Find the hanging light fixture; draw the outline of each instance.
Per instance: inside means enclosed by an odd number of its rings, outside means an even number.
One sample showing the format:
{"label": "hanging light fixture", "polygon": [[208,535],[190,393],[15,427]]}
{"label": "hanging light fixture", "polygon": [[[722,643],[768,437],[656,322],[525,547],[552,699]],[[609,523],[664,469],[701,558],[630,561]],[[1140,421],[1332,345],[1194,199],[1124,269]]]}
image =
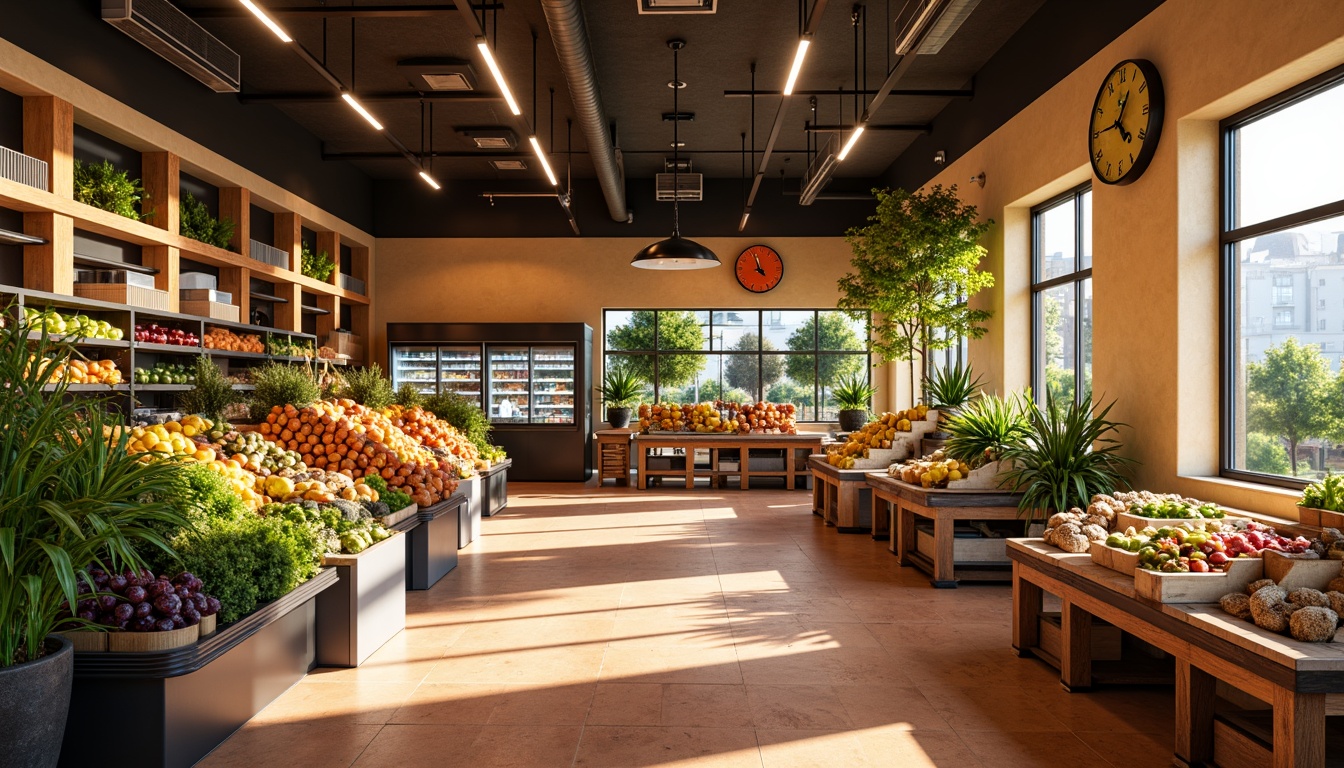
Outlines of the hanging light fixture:
{"label": "hanging light fixture", "polygon": [[[679,163],[679,119],[673,118],[674,134],[672,145],[674,150],[673,167],[673,232],[670,238],[653,243],[640,251],[631,262],[632,266],[645,269],[680,270],[702,269],[720,266],[721,262],[711,250],[700,244],[680,236],[679,227],[679,187],[678,183]],[[674,55],[674,72],[673,83],[679,83],[678,70],[679,52],[685,45],[684,40],[674,39],[667,42]],[[673,87],[674,115],[679,114],[678,99],[679,87]]]}

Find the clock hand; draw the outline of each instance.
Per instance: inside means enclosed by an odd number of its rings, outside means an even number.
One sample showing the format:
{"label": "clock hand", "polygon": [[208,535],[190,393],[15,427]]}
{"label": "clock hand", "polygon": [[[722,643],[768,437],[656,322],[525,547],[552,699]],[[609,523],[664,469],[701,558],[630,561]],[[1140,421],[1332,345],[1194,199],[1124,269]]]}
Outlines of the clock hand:
{"label": "clock hand", "polygon": [[1128,90],[1119,100],[1120,111],[1115,122],[1115,126],[1120,132],[1122,139],[1128,143],[1132,141],[1132,135],[1125,129],[1121,123],[1130,93]]}
{"label": "clock hand", "polygon": [[763,276],[767,275],[765,271],[762,267],[759,260],[759,256],[753,254],[756,266],[755,268],[756,272]]}

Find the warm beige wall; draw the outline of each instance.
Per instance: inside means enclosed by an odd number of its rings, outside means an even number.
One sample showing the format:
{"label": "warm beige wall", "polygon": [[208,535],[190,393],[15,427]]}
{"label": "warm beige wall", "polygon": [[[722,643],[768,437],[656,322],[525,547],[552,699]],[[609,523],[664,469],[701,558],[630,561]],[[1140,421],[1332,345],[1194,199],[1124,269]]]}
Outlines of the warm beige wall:
{"label": "warm beige wall", "polygon": [[[595,331],[595,376],[599,374],[603,308],[830,308],[838,301],[837,281],[849,270],[850,249],[842,238],[752,238],[700,238],[725,264],[715,269],[686,272],[664,272],[635,269],[628,262],[651,240],[631,238],[479,239],[379,239],[376,272],[377,294],[374,304],[374,359],[386,361],[386,325],[391,322],[586,322]],[[786,265],[780,286],[767,294],[753,295],[737,285],[732,264],[742,250],[759,242],[777,249]],[[889,383],[886,371],[875,374],[880,385]]]}
{"label": "warm beige wall", "polygon": [[[1137,479],[1138,486],[1199,496],[1235,506],[1292,516],[1295,494],[1211,479],[1218,469],[1218,120],[1344,62],[1344,4],[1336,0],[1169,0],[964,156],[954,160],[934,182],[959,184],[963,197],[999,223],[989,237],[989,266],[1000,278],[995,288],[977,299],[996,313],[989,335],[971,345],[971,358],[998,386],[1016,389],[1030,383],[1030,207],[1090,178],[1086,142],[1089,111],[1098,86],[1111,67],[1125,58],[1149,58],[1161,70],[1168,106],[1161,143],[1146,175],[1128,187],[1093,186],[1095,391],[1119,402],[1112,414],[1133,427],[1125,433],[1129,454],[1144,462]],[[988,179],[983,189],[965,182],[983,171]]]}

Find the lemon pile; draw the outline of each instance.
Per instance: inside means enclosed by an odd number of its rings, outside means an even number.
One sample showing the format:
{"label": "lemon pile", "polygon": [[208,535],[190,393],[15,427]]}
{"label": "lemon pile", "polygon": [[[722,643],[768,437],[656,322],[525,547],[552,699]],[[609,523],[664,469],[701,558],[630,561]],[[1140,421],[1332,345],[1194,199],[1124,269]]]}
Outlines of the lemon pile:
{"label": "lemon pile", "polygon": [[963,479],[969,475],[970,467],[965,463],[949,458],[940,450],[924,458],[894,465],[889,468],[889,475],[911,484],[918,484],[925,488],[945,488],[949,482]]}
{"label": "lemon pile", "polygon": [[199,416],[191,415],[183,418],[180,422],[172,421],[159,425],[136,427],[131,430],[128,451],[131,455],[144,454],[179,456],[192,461],[207,463],[215,461],[217,453],[211,448],[196,442],[193,438],[199,435],[207,435],[213,426],[212,422]]}

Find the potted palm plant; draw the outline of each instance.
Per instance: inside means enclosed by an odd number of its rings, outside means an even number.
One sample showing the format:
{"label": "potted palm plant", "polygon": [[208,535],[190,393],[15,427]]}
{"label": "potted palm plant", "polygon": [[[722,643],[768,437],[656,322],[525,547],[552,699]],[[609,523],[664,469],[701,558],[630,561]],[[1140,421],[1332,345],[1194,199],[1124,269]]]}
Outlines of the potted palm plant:
{"label": "potted palm plant", "polygon": [[613,428],[625,428],[629,426],[632,415],[632,408],[642,397],[644,389],[644,380],[629,367],[620,365],[609,368],[604,377],[602,386],[596,388],[606,405],[606,419]]}
{"label": "potted palm plant", "polygon": [[998,474],[1010,465],[1002,459],[1008,448],[1026,438],[1029,431],[1025,410],[1027,406],[1020,394],[1002,398],[992,394],[986,394],[966,404],[946,422],[947,439],[943,449],[947,457],[965,463],[971,468],[973,478],[977,472],[994,481],[986,487],[996,487]]}
{"label": "potted palm plant", "polygon": [[865,377],[856,373],[843,376],[832,390],[832,394],[839,408],[838,418],[840,430],[844,432],[851,432],[861,429],[868,419],[870,404],[877,390]]}
{"label": "potted palm plant", "polygon": [[1019,504],[1020,513],[1030,522],[1046,519],[1052,513],[1066,511],[1073,507],[1086,508],[1093,494],[1109,494],[1127,483],[1125,477],[1134,460],[1119,454],[1122,445],[1115,436],[1124,424],[1107,419],[1113,404],[1094,407],[1090,394],[1081,402],[1072,401],[1063,406],[1048,394],[1045,408],[1032,403],[1026,410],[1027,431],[1000,451],[1000,459],[1012,462],[1012,467],[1003,474],[1004,485],[1023,494]]}
{"label": "potted palm plant", "polygon": [[20,318],[0,333],[0,424],[0,527],[0,715],[0,736],[6,766],[55,767],[60,754],[73,681],[73,648],[70,641],[53,632],[59,628],[76,628],[87,623],[71,617],[81,569],[93,565],[110,571],[144,566],[138,547],[169,548],[156,530],[169,530],[187,523],[164,502],[142,501],[146,493],[167,500],[177,491],[180,465],[170,462],[141,462],[126,451],[129,434],[121,431],[99,402],[67,396],[67,384],[57,383],[51,392],[42,391],[52,372],[76,354],[70,346],[52,342],[45,334],[30,344],[29,332],[41,330]]}

